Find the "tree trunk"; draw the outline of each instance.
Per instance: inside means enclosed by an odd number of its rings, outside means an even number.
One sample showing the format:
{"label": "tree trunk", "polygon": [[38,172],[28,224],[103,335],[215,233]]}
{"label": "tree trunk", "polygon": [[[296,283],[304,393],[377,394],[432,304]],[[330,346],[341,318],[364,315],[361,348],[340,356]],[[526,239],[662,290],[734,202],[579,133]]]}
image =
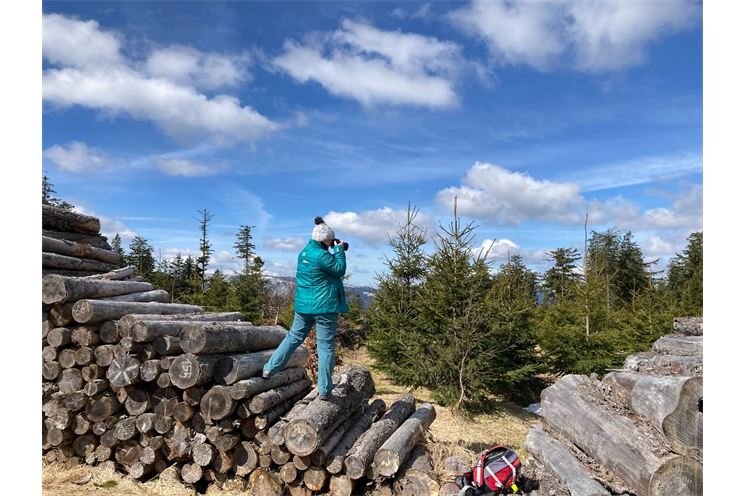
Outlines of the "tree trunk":
{"label": "tree trunk", "polygon": [[203,323],[194,323],[184,327],[180,334],[181,346],[186,353],[200,354],[257,351],[266,350],[275,348],[280,344],[287,334],[287,330],[279,326],[258,326],[230,323],[207,324]]}
{"label": "tree trunk", "polygon": [[351,416],[338,426],[316,451],[313,452],[312,457],[313,464],[319,466],[325,466],[331,454],[344,437],[347,432],[358,422],[366,410],[361,407],[357,412],[353,412]]}
{"label": "tree trunk", "polygon": [[81,367],[85,366],[91,363],[94,359],[93,350],[88,347],[80,347],[75,350],[75,364]]}
{"label": "tree trunk", "polygon": [[220,420],[230,415],[235,409],[236,405],[230,396],[226,386],[212,386],[202,397],[200,403],[200,411],[206,420]]}
{"label": "tree trunk", "polygon": [[548,435],[540,425],[533,425],[529,430],[526,440],[526,449],[547,468],[567,487],[571,487],[572,496],[610,496],[610,494],[600,483],[595,480],[582,463],[578,461],[568,448]]}
{"label": "tree trunk", "polygon": [[84,387],[84,392],[87,396],[92,397],[104,392],[109,389],[109,382],[104,379],[97,379],[90,382],[87,382]]}
{"label": "tree trunk", "polygon": [[118,411],[121,405],[111,393],[104,393],[100,396],[96,397],[92,397],[86,406],[86,414],[89,420],[93,422],[103,421]]}
{"label": "tree trunk", "polygon": [[189,484],[194,484],[202,479],[203,473],[202,467],[195,463],[187,463],[182,466],[181,471],[181,477],[183,481]]}
{"label": "tree trunk", "polygon": [[111,250],[111,247],[107,240],[107,238],[101,235],[96,234],[76,233],[42,229],[42,236],[44,236],[58,240],[62,240],[74,242],[80,244],[88,245],[105,250]]}
{"label": "tree trunk", "polygon": [[284,430],[285,444],[290,452],[299,455],[309,455],[319,448],[333,430],[374,394],[375,386],[369,370],[360,367],[348,366],[343,368],[340,374],[343,378],[340,383],[335,385],[328,401],[322,401],[318,399],[312,402],[293,420],[288,423]]}
{"label": "tree trunk", "polygon": [[102,323],[99,329],[99,336],[102,342],[109,344],[116,343],[118,342],[120,338],[118,326],[118,321],[107,321]]}
{"label": "tree trunk", "polygon": [[346,473],[353,479],[358,479],[363,476],[368,466],[373,460],[377,451],[384,443],[414,411],[415,401],[414,396],[409,393],[404,393],[395,401],[381,419],[376,422],[357,440],[349,451],[344,462]]}
{"label": "tree trunk", "polygon": [[281,466],[279,473],[280,478],[286,483],[290,483],[296,480],[298,475],[298,471],[292,461]]}
{"label": "tree trunk", "polygon": [[[439,491],[439,496],[459,496],[460,488],[453,482],[448,482],[441,485]],[[535,491],[530,493],[532,495],[530,496],[534,496]],[[535,495],[538,496],[543,496],[541,495]]]}
{"label": "tree trunk", "polygon": [[68,345],[71,343],[72,329],[67,327],[55,327],[48,332],[47,337],[47,341],[49,345],[56,348],[60,348]]}
{"label": "tree trunk", "polygon": [[304,471],[308,469],[312,464],[311,456],[303,456],[293,455],[293,463],[297,470]]}
{"label": "tree trunk", "polygon": [[193,407],[184,402],[180,402],[175,405],[173,409],[172,416],[178,421],[184,424],[191,419],[195,412]]}
{"label": "tree trunk", "polygon": [[296,480],[291,483],[287,484],[287,489],[291,496],[312,496],[312,492],[307,488],[303,484],[302,480]]}
{"label": "tree trunk", "polygon": [[277,445],[284,445],[284,430],[288,422],[298,417],[299,415],[307,406],[311,402],[317,397],[318,393],[317,388],[314,388],[300,400],[294,404],[287,414],[284,419],[279,421],[269,429],[267,435],[272,444]]}
{"label": "tree trunk", "polygon": [[429,426],[435,419],[436,413],[433,405],[426,403],[419,407],[384,443],[377,451],[374,457],[373,466],[374,472],[385,477],[390,477],[396,474],[417,442],[424,438],[425,433]]}
{"label": "tree trunk", "polygon": [[118,440],[123,441],[131,439],[135,437],[138,432],[136,428],[136,417],[125,417],[118,422],[114,428],[114,435]]}
{"label": "tree trunk", "polygon": [[57,360],[63,369],[69,369],[75,366],[75,350],[72,348],[66,348],[60,352]]}
{"label": "tree trunk", "polygon": [[152,408],[158,417],[171,417],[175,407],[179,402],[179,396],[175,389],[171,388],[165,388],[161,389],[159,388],[152,392]]}
{"label": "tree trunk", "polygon": [[624,372],[612,372],[603,377],[603,382],[611,387],[613,397],[635,413],[651,421],[656,428],[665,435],[676,453],[702,458],[703,444],[703,377],[654,376]]}
{"label": "tree trunk", "polygon": [[49,311],[49,318],[54,327],[62,327],[74,323],[72,313],[73,303],[67,304],[54,304]]}
{"label": "tree trunk", "polygon": [[151,412],[147,412],[137,416],[136,423],[137,428],[140,433],[145,434],[153,430],[156,414]]}
{"label": "tree trunk", "polygon": [[174,355],[183,354],[183,351],[180,345],[180,339],[176,336],[167,336],[159,336],[153,340],[153,346],[156,352],[161,355]]}
{"label": "tree trunk", "polygon": [[124,441],[118,444],[115,455],[115,459],[121,464],[125,466],[130,466],[139,461],[141,447],[136,441],[128,440],[129,441]]}
{"label": "tree trunk", "polygon": [[99,336],[97,326],[81,326],[83,325],[74,327],[71,336],[72,342],[77,344],[82,347],[90,347],[98,345],[101,341]]}
{"label": "tree trunk", "polygon": [[146,412],[150,406],[150,396],[146,391],[135,389],[128,396],[124,403],[125,409],[130,415],[137,416]]}
{"label": "tree trunk", "polygon": [[353,492],[355,484],[355,481],[346,475],[335,475],[330,478],[329,487],[329,496],[351,496]]}
{"label": "tree trunk", "polygon": [[71,393],[82,389],[83,384],[82,377],[78,369],[71,368],[63,370],[60,378],[58,381],[59,391],[63,393]]}
{"label": "tree trunk", "polygon": [[703,335],[703,317],[678,317],[673,319],[673,332],[676,334],[692,336],[699,336]]}
{"label": "tree trunk", "polygon": [[131,385],[140,382],[140,362],[136,358],[125,355],[114,359],[109,366],[106,376],[111,386],[117,388]]}
{"label": "tree trunk", "polygon": [[283,492],[283,488],[281,483],[275,475],[268,470],[263,468],[256,468],[251,474],[249,478],[248,486],[251,496],[281,496]]}
{"label": "tree trunk", "polygon": [[180,389],[186,389],[191,387],[209,382],[213,377],[213,373],[216,363],[223,357],[220,355],[204,355],[198,356],[190,354],[183,354],[176,358],[169,369],[169,375],[173,384]]}
{"label": "tree trunk", "polygon": [[[261,374],[263,366],[270,358],[274,350],[266,350],[246,354],[224,355],[219,361],[215,367],[215,371],[214,378],[219,384],[228,385],[232,384],[240,380],[247,379]],[[296,367],[304,367],[308,360],[309,354],[307,348],[302,345],[295,350],[285,368]]]}
{"label": "tree trunk", "polygon": [[201,307],[193,305],[162,303],[136,302],[126,302],[82,299],[75,303],[72,310],[73,317],[78,323],[97,322],[102,322],[108,320],[116,320],[128,314],[137,313],[169,314],[189,312],[198,313],[203,311]]}
{"label": "tree trunk", "polygon": [[132,327],[137,323],[143,321],[170,321],[179,320],[192,322],[199,321],[239,321],[243,319],[239,312],[230,312],[214,313],[210,312],[208,313],[190,313],[172,314],[168,315],[147,313],[141,314],[129,314],[120,318],[118,322],[123,336],[131,334]]}
{"label": "tree trunk", "polygon": [[641,352],[628,356],[625,361],[623,367],[626,371],[655,375],[703,376],[703,356],[697,356],[663,355],[653,352]]}
{"label": "tree trunk", "polygon": [[132,278],[134,283],[135,282],[133,277],[136,269],[132,266],[126,266],[128,267],[119,268],[102,274],[98,274],[87,276],[88,279],[97,279],[120,280],[128,279]]}
{"label": "tree trunk", "polygon": [[101,298],[99,300],[108,301],[142,302],[171,303],[171,296],[167,291],[160,289],[155,290],[132,293],[123,295]]}
{"label": "tree trunk", "polygon": [[42,235],[42,251],[52,253],[69,256],[95,260],[119,266],[121,260],[120,255],[113,251],[99,248],[83,243],[66,240],[60,240],[55,238]]}
{"label": "tree trunk", "polygon": [[140,376],[143,382],[152,382],[157,378],[160,373],[160,367],[159,360],[155,359],[147,360],[141,363],[140,368]]}
{"label": "tree trunk", "polygon": [[[191,320],[163,320],[160,319],[156,320],[143,320],[135,321],[130,327],[130,334],[136,342],[148,342],[153,341],[159,337],[168,336],[179,337],[184,329],[192,324],[196,324]],[[210,326],[213,322],[199,322],[195,325],[204,326]],[[234,326],[248,326],[249,324],[242,322],[236,322]],[[179,340],[179,346],[183,349],[180,339]]]}
{"label": "tree trunk", "polygon": [[264,412],[275,406],[280,404],[290,399],[306,392],[311,387],[311,383],[307,378],[257,394],[249,401],[249,410],[254,414],[259,414]]}
{"label": "tree trunk", "polygon": [[303,481],[305,486],[312,491],[321,491],[326,483],[328,477],[328,473],[322,468],[313,466],[306,470],[303,474]]}
{"label": "tree trunk", "polygon": [[114,357],[113,350],[115,345],[103,345],[97,347],[94,351],[94,355],[96,360],[96,364],[101,367],[108,367],[113,361]]}
{"label": "tree trunk", "polygon": [[297,395],[290,398],[286,401],[277,405],[254,417],[254,424],[257,429],[262,430],[266,429],[271,426],[286,413],[291,411],[295,404],[297,399],[308,391],[308,387],[297,394]]}
{"label": "tree trunk", "polygon": [[647,436],[654,432],[645,433],[629,419],[613,412],[589,400],[595,386],[589,378],[577,375],[566,375],[550,387],[543,390],[541,397],[542,414],[544,421],[597,461],[623,480],[640,496],[702,495],[702,464],[694,459],[668,453],[662,453],[652,447],[665,444],[660,434],[659,444]]}
{"label": "tree trunk", "polygon": [[288,452],[281,446],[275,446],[271,448],[270,453],[273,462],[277,465],[283,465],[290,462],[292,455]]}
{"label": "tree trunk", "polygon": [[425,445],[417,445],[412,451],[408,458],[400,470],[400,474],[393,483],[392,487],[394,495],[401,496],[438,496],[440,485],[436,477],[431,456]]}
{"label": "tree trunk", "polygon": [[42,268],[56,270],[56,269],[76,271],[80,271],[104,273],[113,269],[117,268],[116,265],[89,259],[56,254],[57,253],[42,252]]}
{"label": "tree trunk", "polygon": [[299,381],[307,377],[307,373],[305,369],[300,367],[288,368],[279,372],[268,379],[261,377],[254,377],[236,382],[229,387],[228,391],[232,399],[238,401],[281,386]]}
{"label": "tree trunk", "polygon": [[703,356],[703,336],[672,336],[668,335],[660,337],[653,345],[652,350],[661,354],[671,355],[694,356]]}
{"label": "tree trunk", "polygon": [[258,456],[255,450],[251,444],[244,441],[239,444],[233,452],[233,465],[236,476],[245,476],[252,472],[257,465],[258,461]]}
{"label": "tree trunk", "polygon": [[63,210],[50,205],[42,205],[42,229],[69,232],[88,234],[98,234],[100,230],[100,223],[98,218],[71,211]]}

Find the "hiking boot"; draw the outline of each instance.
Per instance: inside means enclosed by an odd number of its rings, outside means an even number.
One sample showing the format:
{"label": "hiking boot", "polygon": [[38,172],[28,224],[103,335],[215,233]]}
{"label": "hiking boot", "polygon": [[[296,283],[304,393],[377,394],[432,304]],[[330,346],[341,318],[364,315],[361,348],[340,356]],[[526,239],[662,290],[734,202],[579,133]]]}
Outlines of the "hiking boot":
{"label": "hiking boot", "polygon": [[322,401],[329,401],[330,399],[330,394],[321,394],[317,397]]}
{"label": "hiking boot", "polygon": [[271,377],[271,376],[269,372],[265,370],[263,370],[262,373],[262,378],[267,379]]}

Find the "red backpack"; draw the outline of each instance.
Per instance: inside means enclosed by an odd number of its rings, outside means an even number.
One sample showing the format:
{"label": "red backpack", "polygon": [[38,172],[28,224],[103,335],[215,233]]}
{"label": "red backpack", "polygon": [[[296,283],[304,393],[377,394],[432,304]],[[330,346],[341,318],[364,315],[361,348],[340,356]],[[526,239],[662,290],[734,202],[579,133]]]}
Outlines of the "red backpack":
{"label": "red backpack", "polygon": [[519,492],[516,482],[519,475],[521,463],[517,453],[512,449],[502,446],[494,446],[482,452],[480,456],[479,461],[472,471],[456,479],[456,484],[462,488],[461,494],[465,495],[472,494],[482,494],[490,492],[497,494],[509,494]]}

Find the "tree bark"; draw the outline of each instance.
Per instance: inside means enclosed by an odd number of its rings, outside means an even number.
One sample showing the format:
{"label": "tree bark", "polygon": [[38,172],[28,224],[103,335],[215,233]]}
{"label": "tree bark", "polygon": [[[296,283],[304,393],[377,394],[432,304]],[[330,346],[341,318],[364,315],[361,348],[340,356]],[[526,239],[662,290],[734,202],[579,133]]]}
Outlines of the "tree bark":
{"label": "tree bark", "polygon": [[288,423],[284,430],[285,445],[290,452],[299,455],[311,455],[341,423],[374,394],[375,386],[369,370],[354,366],[346,366],[340,372],[342,379],[339,384],[335,384],[328,401],[322,401],[318,399],[312,402],[293,420]]}
{"label": "tree bark", "polygon": [[127,294],[103,298],[99,300],[108,301],[140,302],[171,303],[171,296],[166,290],[158,289],[156,290],[146,291]]}
{"label": "tree bark", "polygon": [[361,418],[365,411],[365,407],[361,406],[358,410],[354,412],[332,432],[319,448],[311,454],[313,465],[324,467],[331,453],[340,442],[345,435],[357,421]]}
{"label": "tree bark", "polygon": [[[194,321],[185,319],[181,320],[163,320],[159,319],[157,320],[143,320],[135,321],[130,327],[130,334],[136,342],[148,342],[153,341],[159,337],[166,336],[179,337],[182,333],[184,329],[191,325],[204,326],[216,325],[214,322],[199,322],[195,324]],[[229,323],[237,327],[251,325],[243,322]],[[179,339],[179,346],[187,352],[183,347],[180,338]]]}
{"label": "tree bark", "polygon": [[300,380],[286,385],[257,394],[249,401],[249,410],[254,414],[259,414],[264,412],[275,406],[280,404],[290,399],[306,392],[311,386],[311,382],[307,379]]}
{"label": "tree bark", "polygon": [[702,464],[694,459],[660,451],[653,448],[655,442],[644,434],[631,420],[590,401],[588,396],[595,386],[589,378],[577,375],[566,375],[550,387],[543,390],[541,397],[542,414],[544,421],[590,456],[623,480],[640,496],[702,495]]}
{"label": "tree bark", "polygon": [[272,349],[277,347],[287,335],[287,330],[279,326],[257,326],[232,323],[218,323],[214,324],[200,323],[194,323],[184,327],[180,334],[181,347],[186,353],[200,354],[257,351]]}
{"label": "tree bark", "polygon": [[162,356],[165,355],[176,355],[183,354],[183,351],[180,345],[180,339],[176,336],[166,336],[168,335],[155,338],[152,342],[154,348],[157,353]]}
{"label": "tree bark", "polygon": [[599,483],[594,479],[581,462],[578,461],[568,448],[548,435],[540,425],[535,425],[530,428],[526,440],[526,449],[545,466],[566,486],[571,488],[572,496],[610,496],[609,492]]}
{"label": "tree bark", "polygon": [[106,237],[101,235],[94,234],[66,232],[42,229],[42,236],[44,236],[58,240],[70,241],[75,243],[88,245],[105,250],[111,250],[111,247]]}
{"label": "tree bark", "polygon": [[366,409],[363,415],[357,419],[355,423],[347,430],[339,442],[327,456],[326,467],[327,471],[332,474],[339,474],[344,466],[344,460],[349,450],[355,443],[383,413],[385,410],[385,402],[381,399],[375,399]]}
{"label": "tree bark", "polygon": [[678,317],[673,319],[673,332],[676,334],[692,336],[699,336],[703,335],[703,317]]}
{"label": "tree bark", "polygon": [[49,312],[50,322],[56,327],[63,327],[73,323],[74,321],[72,314],[73,303],[66,304],[53,304]]}
{"label": "tree bark", "polygon": [[300,367],[290,368],[282,370],[268,379],[261,377],[254,377],[236,382],[229,387],[228,391],[232,399],[237,400],[245,399],[258,394],[287,384],[296,382],[307,377],[307,373],[305,369]]}
{"label": "tree bark", "polygon": [[78,323],[97,322],[120,319],[125,315],[135,313],[145,313],[150,312],[154,314],[168,314],[190,312],[197,313],[202,312],[202,308],[194,305],[189,305],[165,303],[135,302],[126,302],[82,299],[75,303],[72,310],[73,317]]}
{"label": "tree bark", "polygon": [[117,268],[116,265],[89,259],[56,254],[57,253],[42,252],[42,267],[46,269],[55,269],[104,273],[113,269]]}
{"label": "tree bark", "polygon": [[69,256],[95,260],[119,266],[121,262],[121,258],[119,254],[113,251],[99,248],[83,243],[66,240],[62,240],[51,237],[47,237],[42,234],[42,251],[52,253]]}
{"label": "tree bark", "polygon": [[102,323],[99,329],[99,336],[102,342],[108,344],[117,343],[120,338],[119,332],[118,325],[117,321],[107,321]]}
{"label": "tree bark", "polygon": [[71,211],[63,210],[50,205],[42,205],[42,229],[48,230],[68,232],[88,234],[98,234],[100,230],[100,223],[98,218]]}
{"label": "tree bark", "polygon": [[603,382],[611,387],[611,393],[615,399],[639,415],[651,421],[656,428],[665,435],[676,453],[702,458],[703,445],[703,377],[654,376],[625,372],[612,372],[603,377]]}
{"label": "tree bark", "polygon": [[440,485],[437,481],[436,475],[433,466],[432,458],[426,446],[420,444],[415,447],[399,471],[399,475],[393,483],[392,487],[394,495],[401,496],[438,496]]}
{"label": "tree bark", "polygon": [[262,430],[266,429],[271,426],[286,413],[291,411],[295,404],[297,399],[307,393],[308,387],[297,394],[297,395],[290,398],[286,401],[277,405],[254,417],[254,424],[257,429]]}
{"label": "tree bark", "polygon": [[346,473],[353,479],[358,479],[363,476],[367,468],[373,460],[377,451],[384,443],[414,411],[415,403],[414,396],[409,393],[404,393],[391,405],[390,409],[361,436],[349,451],[344,462]]}
{"label": "tree bark", "polygon": [[391,477],[396,474],[413,448],[424,436],[427,429],[435,419],[436,413],[433,405],[426,403],[419,407],[384,443],[377,451],[374,457],[373,466],[374,472],[385,477]]}
{"label": "tree bark", "polygon": [[239,444],[233,452],[233,465],[236,476],[245,476],[252,472],[257,465],[258,461],[258,456],[255,450],[251,444],[245,441]]}
{"label": "tree bark", "polygon": [[[232,384],[240,380],[247,379],[261,374],[263,366],[270,358],[274,350],[267,350],[252,353],[229,355],[223,355],[215,367],[215,371],[214,378],[219,384],[228,385]],[[296,367],[305,367],[309,356],[307,348],[302,345],[295,350],[285,368]]]}
{"label": "tree bark", "polygon": [[209,382],[213,377],[213,372],[215,369],[215,364],[222,358],[221,355],[204,355],[198,356],[190,354],[183,354],[176,358],[169,369],[169,375],[173,384],[180,389],[186,389],[191,387]]}
{"label": "tree bark", "polygon": [[132,327],[138,322],[143,321],[162,321],[183,320],[192,322],[199,321],[239,321],[243,318],[239,312],[228,312],[216,313],[210,312],[208,313],[186,313],[165,315],[148,313],[140,314],[128,314],[119,319],[118,323],[123,334],[121,335],[130,335]]}
{"label": "tree bark", "polygon": [[703,356],[703,336],[675,336],[667,335],[660,338],[652,345],[652,350],[661,354],[689,356]]}
{"label": "tree bark", "polygon": [[697,356],[663,355],[653,352],[641,352],[628,356],[625,361],[623,367],[626,371],[657,375],[703,376],[703,356]]}
{"label": "tree bark", "polygon": [[300,400],[294,404],[285,417],[285,419],[279,421],[268,430],[267,436],[272,443],[276,445],[284,445],[284,430],[288,422],[296,418],[307,406],[311,402],[317,397],[318,393],[317,388],[314,388]]}

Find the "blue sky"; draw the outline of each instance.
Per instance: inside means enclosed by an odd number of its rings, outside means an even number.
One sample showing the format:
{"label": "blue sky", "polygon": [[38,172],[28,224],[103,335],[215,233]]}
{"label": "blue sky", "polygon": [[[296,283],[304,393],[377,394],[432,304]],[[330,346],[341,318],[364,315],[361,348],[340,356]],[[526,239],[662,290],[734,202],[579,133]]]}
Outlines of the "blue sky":
{"label": "blue sky", "polygon": [[293,275],[297,250],[308,239],[315,215],[321,215],[351,245],[348,260],[352,283],[369,285],[383,268],[387,233],[395,232],[409,202],[420,208],[420,219],[433,235],[450,220],[455,195],[463,219],[478,222],[477,245],[497,240],[489,256],[497,266],[509,253],[520,253],[537,271],[546,269],[545,252],[561,246],[582,247],[585,214],[590,216],[590,229],[631,229],[648,258],[666,260],[684,247],[688,233],[702,228],[702,4],[679,0],[638,1],[582,0],[519,3],[483,0],[470,2],[44,2],[43,7],[42,125],[43,167],[61,197],[102,218],[104,234],[120,233],[126,242],[137,233],[150,241],[158,258],[197,253],[197,210],[206,208],[215,214],[209,234],[216,252],[211,267],[230,271],[236,266],[231,247],[240,224],[253,225],[257,248],[270,274]]}

